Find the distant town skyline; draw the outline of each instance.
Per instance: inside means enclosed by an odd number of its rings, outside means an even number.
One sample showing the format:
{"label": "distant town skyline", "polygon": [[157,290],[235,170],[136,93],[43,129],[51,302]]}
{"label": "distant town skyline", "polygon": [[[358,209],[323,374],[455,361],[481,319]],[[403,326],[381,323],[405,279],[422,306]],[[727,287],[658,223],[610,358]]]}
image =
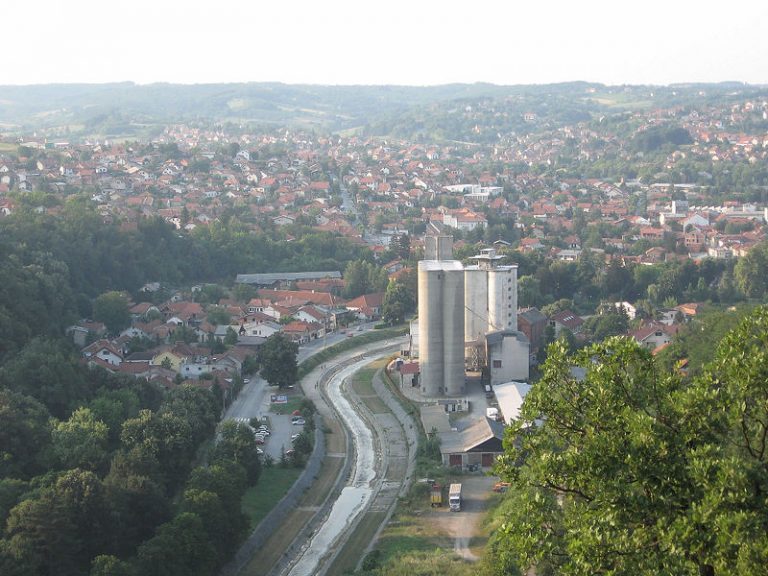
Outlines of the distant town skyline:
{"label": "distant town skyline", "polygon": [[87,83],[130,81],[142,84],[157,83],[280,82],[294,84],[436,85],[449,83],[540,84],[581,80],[612,85],[735,81],[768,85],[768,48],[763,39],[768,3],[740,0],[717,6],[691,2],[612,2],[603,0],[557,1],[544,3],[479,1],[457,5],[432,0],[373,3],[349,0],[261,2],[244,3],[227,0],[203,4],[168,0],[160,1],[136,0],[127,5],[97,3],[85,0],[24,2],[13,0],[4,6],[4,41],[6,52],[0,84]]}

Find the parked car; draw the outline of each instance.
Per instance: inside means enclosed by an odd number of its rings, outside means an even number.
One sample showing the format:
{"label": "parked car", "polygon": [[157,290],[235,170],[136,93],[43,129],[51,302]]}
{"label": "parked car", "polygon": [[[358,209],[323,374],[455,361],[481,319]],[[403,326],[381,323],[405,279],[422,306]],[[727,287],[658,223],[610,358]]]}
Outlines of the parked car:
{"label": "parked car", "polygon": [[292,423],[294,425],[303,425],[306,423],[304,419],[295,419],[297,420],[293,420]]}

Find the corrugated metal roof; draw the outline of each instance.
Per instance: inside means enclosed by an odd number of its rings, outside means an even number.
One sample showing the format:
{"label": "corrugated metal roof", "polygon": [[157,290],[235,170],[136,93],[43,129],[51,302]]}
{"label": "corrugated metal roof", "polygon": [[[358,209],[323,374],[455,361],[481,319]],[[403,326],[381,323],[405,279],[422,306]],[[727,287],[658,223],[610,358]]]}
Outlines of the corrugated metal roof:
{"label": "corrugated metal roof", "polygon": [[337,279],[342,277],[340,271],[317,271],[319,272],[271,273],[243,274],[236,275],[235,283],[267,285],[271,285],[277,282],[288,282],[292,281],[331,278]]}

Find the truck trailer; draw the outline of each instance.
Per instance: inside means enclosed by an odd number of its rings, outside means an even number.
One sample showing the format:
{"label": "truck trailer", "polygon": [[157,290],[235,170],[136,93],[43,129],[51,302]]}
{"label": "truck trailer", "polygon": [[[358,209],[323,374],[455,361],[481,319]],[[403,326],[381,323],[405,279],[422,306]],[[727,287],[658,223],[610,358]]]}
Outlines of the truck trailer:
{"label": "truck trailer", "polygon": [[461,494],[462,490],[462,486],[460,483],[450,484],[449,495],[449,509],[453,512],[457,512],[461,510],[461,504],[462,498]]}

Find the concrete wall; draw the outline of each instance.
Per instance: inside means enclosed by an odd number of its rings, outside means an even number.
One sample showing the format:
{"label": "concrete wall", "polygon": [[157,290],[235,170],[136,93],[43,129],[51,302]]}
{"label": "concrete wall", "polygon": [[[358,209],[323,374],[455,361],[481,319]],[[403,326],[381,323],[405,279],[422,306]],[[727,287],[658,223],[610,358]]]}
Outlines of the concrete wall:
{"label": "concrete wall", "polygon": [[[490,370],[490,381],[492,386],[511,381],[526,381],[529,377],[529,344],[523,332],[514,332],[509,335],[505,335],[501,341],[488,347],[488,363]],[[497,361],[501,366],[493,366]]]}
{"label": "concrete wall", "polygon": [[425,252],[425,260],[430,260],[449,261],[453,259],[453,236],[424,236]]}

